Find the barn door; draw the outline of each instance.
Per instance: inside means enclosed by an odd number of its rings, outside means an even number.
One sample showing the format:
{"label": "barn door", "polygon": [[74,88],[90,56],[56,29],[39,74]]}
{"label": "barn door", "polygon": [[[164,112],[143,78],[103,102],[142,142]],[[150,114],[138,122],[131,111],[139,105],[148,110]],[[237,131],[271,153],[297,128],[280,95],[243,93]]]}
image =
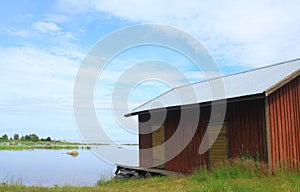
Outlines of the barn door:
{"label": "barn door", "polygon": [[[223,162],[227,160],[228,155],[227,138],[227,125],[225,124],[224,123],[218,135],[218,130],[220,126],[221,125],[210,125],[208,128],[209,140],[208,140],[210,145],[212,144],[211,148],[209,150],[209,165],[210,167],[215,165],[215,164],[219,162]],[[214,139],[214,138],[216,138],[215,142]]]}
{"label": "barn door", "polygon": [[153,167],[160,168],[164,169],[165,153],[164,144],[165,134],[164,125],[163,125],[159,127],[155,126],[153,126],[152,131],[153,129],[152,136],[152,144],[153,148],[152,163]]}

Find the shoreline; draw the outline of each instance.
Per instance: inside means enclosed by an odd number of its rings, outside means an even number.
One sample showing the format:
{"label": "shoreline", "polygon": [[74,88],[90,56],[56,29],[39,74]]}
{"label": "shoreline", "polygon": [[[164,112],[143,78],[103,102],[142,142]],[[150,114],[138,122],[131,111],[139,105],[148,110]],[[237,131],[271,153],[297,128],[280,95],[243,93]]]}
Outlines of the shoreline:
{"label": "shoreline", "polygon": [[[44,149],[52,150],[67,149],[75,149],[73,150],[80,149],[85,149],[89,150],[94,146],[108,146],[112,144],[106,143],[83,143],[77,142],[57,141],[40,141],[36,142],[30,141],[10,140],[8,141],[1,141],[0,144],[0,151],[3,150],[23,150]],[[119,145],[123,146],[138,146],[138,144],[125,143]]]}

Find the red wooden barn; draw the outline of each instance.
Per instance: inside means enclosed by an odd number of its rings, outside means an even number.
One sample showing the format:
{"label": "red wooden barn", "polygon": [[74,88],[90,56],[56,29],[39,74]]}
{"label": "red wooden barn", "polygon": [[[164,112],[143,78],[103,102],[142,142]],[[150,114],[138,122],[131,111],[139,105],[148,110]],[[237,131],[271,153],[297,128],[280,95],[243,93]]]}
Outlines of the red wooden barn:
{"label": "red wooden barn", "polygon": [[[282,162],[287,162],[290,166],[299,167],[300,157],[300,59],[293,60],[252,70],[175,88],[138,107],[125,116],[138,115],[139,123],[139,154],[141,167],[154,167],[184,173],[190,173],[201,166],[209,166],[219,161],[238,156],[243,153],[247,153],[255,158],[267,163],[274,168]],[[212,104],[223,98],[212,97],[208,86],[221,79],[224,84],[225,97],[227,105],[224,120],[220,120],[217,112],[212,113]],[[181,92],[188,93],[191,89],[195,90],[196,99],[188,99],[183,102],[175,101],[176,93]],[[202,142],[213,145],[204,153],[199,153],[199,147]],[[166,108],[150,108],[157,101],[162,102]],[[164,117],[162,122],[156,122],[155,118],[150,119],[151,115],[159,117],[160,115]],[[194,118],[194,109],[201,109],[196,122]],[[182,132],[178,131],[179,124],[184,128]],[[181,121],[183,113],[186,120]],[[215,134],[215,139],[209,139]],[[190,139],[186,144],[186,138]],[[220,110],[224,109],[220,105]]]}

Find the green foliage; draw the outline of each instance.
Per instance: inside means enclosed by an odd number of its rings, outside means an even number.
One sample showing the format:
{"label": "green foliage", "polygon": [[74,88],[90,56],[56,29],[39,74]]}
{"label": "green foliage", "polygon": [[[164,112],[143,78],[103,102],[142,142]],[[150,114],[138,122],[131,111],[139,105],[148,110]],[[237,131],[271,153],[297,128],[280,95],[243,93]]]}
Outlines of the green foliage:
{"label": "green foliage", "polygon": [[[30,141],[34,142],[43,141],[49,142],[52,141],[51,137],[48,136],[48,137],[44,139],[40,139],[38,135],[36,134],[30,134],[22,135],[20,138],[20,135],[16,133],[16,134],[13,135],[13,137],[10,137],[10,141],[11,140],[19,141],[17,140],[26,141]],[[8,135],[6,134],[4,134],[1,138],[0,136],[0,141],[8,141],[9,139]]]}
{"label": "green foliage", "polygon": [[39,137],[35,134],[30,134],[30,141],[36,142],[39,141]]}
{"label": "green foliage", "polygon": [[43,149],[52,149],[56,150],[63,149],[86,149],[88,150],[92,148],[90,146],[72,142],[65,142],[53,140],[49,137],[47,137],[43,139],[39,139],[39,136],[35,134],[30,134],[22,135],[20,138],[19,134],[14,134],[13,138],[10,140],[8,140],[8,136],[9,135],[5,134],[1,137],[0,138],[0,142],[9,142],[9,145],[5,144],[0,145],[0,150],[22,150]]}
{"label": "green foliage", "polygon": [[1,137],[0,136],[0,140],[3,141],[8,141],[8,136],[9,135],[5,134]]}
{"label": "green foliage", "polygon": [[50,142],[51,141],[52,141],[50,137],[48,137],[44,139],[43,138],[39,140],[44,141]]}
{"label": "green foliage", "polygon": [[240,158],[243,160],[254,160],[253,156],[251,155],[249,151],[242,151],[244,152],[240,152]]}

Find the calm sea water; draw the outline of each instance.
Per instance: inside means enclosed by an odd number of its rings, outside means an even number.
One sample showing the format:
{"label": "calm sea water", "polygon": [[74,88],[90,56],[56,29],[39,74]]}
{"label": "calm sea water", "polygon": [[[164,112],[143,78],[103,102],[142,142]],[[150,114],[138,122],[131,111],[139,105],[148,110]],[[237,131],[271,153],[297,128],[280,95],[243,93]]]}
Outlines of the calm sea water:
{"label": "calm sea water", "polygon": [[[94,186],[99,179],[109,179],[114,175],[115,167],[114,162],[108,163],[97,156],[90,150],[78,150],[79,154],[76,158],[66,154],[69,150],[34,150],[12,151],[0,151],[0,183],[5,182],[18,182],[28,186],[30,185],[47,186],[52,186],[57,185],[62,186],[66,185],[79,186]],[[124,155],[117,157],[118,163],[134,165],[138,165],[138,152],[136,151],[135,155],[125,156]],[[96,148],[98,151],[111,151],[110,146],[101,146]],[[113,156],[117,156],[120,154],[115,152],[110,154]],[[117,149],[122,153],[123,148]],[[136,149],[135,145],[132,149]]]}

